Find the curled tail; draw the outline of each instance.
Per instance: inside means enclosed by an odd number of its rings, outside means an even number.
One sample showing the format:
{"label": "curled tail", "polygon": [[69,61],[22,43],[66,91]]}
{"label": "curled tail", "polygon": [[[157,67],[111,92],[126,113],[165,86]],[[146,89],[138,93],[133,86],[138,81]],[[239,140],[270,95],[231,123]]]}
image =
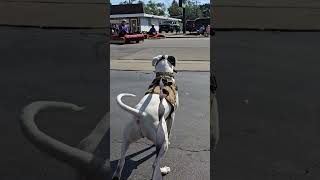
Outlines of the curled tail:
{"label": "curled tail", "polygon": [[146,116],[146,113],[138,110],[138,109],[133,108],[123,103],[121,99],[122,97],[127,96],[135,97],[136,95],[128,93],[122,93],[118,95],[117,98],[117,102],[121,108],[130,113],[134,115],[135,116]]}
{"label": "curled tail", "polygon": [[[104,160],[97,157],[91,153],[66,144],[51,137],[39,129],[35,122],[35,116],[40,112],[45,109],[53,107],[60,108],[64,108],[76,111],[82,110],[84,108],[74,104],[62,102],[48,101],[36,101],[24,107],[21,117],[20,124],[23,132],[30,142],[34,144],[38,148],[43,151],[55,158],[70,165],[75,168],[84,169],[95,173],[99,171],[95,169],[96,165],[92,163],[93,160],[97,160],[97,162],[104,162]],[[101,166],[101,171],[108,173],[110,168],[106,162],[105,164]]]}

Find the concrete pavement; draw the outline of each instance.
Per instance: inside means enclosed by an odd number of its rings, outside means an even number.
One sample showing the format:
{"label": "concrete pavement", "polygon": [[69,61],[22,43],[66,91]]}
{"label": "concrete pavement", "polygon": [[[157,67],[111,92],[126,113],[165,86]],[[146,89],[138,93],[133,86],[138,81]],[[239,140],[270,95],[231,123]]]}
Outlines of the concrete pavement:
{"label": "concrete pavement", "polygon": [[187,34],[181,34],[183,33],[175,34],[176,33],[168,34],[163,34],[167,37],[165,38],[206,38],[202,35],[193,34],[189,34],[187,31]]}
{"label": "concrete pavement", "polygon": [[151,64],[152,59],[155,55],[162,54],[166,54],[175,56],[177,60],[177,69],[181,71],[209,71],[210,65],[210,44],[209,46],[210,40],[209,38],[199,38],[195,39],[191,38],[184,38],[180,39],[171,39],[149,40],[145,40],[145,42],[138,44],[114,45],[112,43],[110,50],[111,57],[111,61],[110,65],[112,70],[146,70],[150,71],[154,70]]}
{"label": "concrete pavement", "polygon": [[213,17],[215,18],[214,23],[216,28],[241,28],[264,29],[287,29],[306,30],[315,29],[320,30],[320,24],[318,23],[320,16],[320,5],[319,1],[313,0],[302,0],[304,1],[296,0],[241,0],[237,1],[227,0],[216,0],[210,2],[215,5],[212,7]]}
{"label": "concrete pavement", "polygon": [[103,0],[95,0],[91,1],[85,0],[54,0],[56,1],[46,0],[35,1],[27,0],[21,0],[19,1],[0,1],[0,25],[33,26],[55,27],[88,28],[96,28],[105,29],[110,26],[107,19],[110,9],[110,4]]}

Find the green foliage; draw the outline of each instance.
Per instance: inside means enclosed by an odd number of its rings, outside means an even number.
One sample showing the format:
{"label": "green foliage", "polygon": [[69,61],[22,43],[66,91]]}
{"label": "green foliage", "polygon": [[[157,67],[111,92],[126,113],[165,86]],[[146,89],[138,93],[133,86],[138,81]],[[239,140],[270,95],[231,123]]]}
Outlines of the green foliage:
{"label": "green foliage", "polygon": [[144,9],[145,13],[155,15],[164,16],[165,14],[166,8],[164,3],[155,3],[154,1],[150,0],[149,0],[147,4],[144,7]]}
{"label": "green foliage", "polygon": [[[196,0],[187,0],[185,1],[186,7],[186,19],[195,20],[193,19],[204,17],[210,17],[210,4],[206,4],[198,5]],[[168,9],[169,14],[172,18],[173,17],[182,16],[182,7],[179,7],[178,2],[175,0],[173,0],[172,4],[171,5]],[[179,17],[181,18],[183,17]]]}
{"label": "green foliage", "polygon": [[138,0],[125,0],[121,2],[119,3],[121,4],[133,4]]}
{"label": "green foliage", "polygon": [[201,13],[202,17],[210,17],[210,4],[203,4],[198,7],[200,8],[202,15]]}
{"label": "green foliage", "polygon": [[181,16],[182,14],[182,8],[180,8],[178,2],[175,0],[173,0],[173,1],[171,5],[168,9],[168,12],[170,17],[174,17]]}

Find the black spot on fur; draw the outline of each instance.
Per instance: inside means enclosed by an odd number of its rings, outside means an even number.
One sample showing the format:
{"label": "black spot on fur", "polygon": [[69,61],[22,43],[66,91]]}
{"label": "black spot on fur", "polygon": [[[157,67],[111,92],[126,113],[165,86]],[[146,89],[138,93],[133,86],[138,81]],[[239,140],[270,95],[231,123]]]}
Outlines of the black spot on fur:
{"label": "black spot on fur", "polygon": [[167,60],[174,66],[176,66],[176,60],[174,56],[168,56],[168,59]]}

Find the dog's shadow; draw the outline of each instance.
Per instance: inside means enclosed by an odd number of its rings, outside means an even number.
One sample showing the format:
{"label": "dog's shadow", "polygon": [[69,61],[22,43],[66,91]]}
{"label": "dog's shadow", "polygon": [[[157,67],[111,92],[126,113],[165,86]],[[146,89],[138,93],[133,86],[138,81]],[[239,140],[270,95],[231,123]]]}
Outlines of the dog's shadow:
{"label": "dog's shadow", "polygon": [[[132,154],[128,156],[126,156],[125,160],[125,164],[123,168],[121,179],[126,180],[130,177],[131,174],[134,169],[137,169],[138,166],[149,159],[156,154],[156,151],[154,151],[150,154],[144,157],[143,158],[136,161],[132,160],[132,158],[146,151],[147,151],[152,148],[156,146],[154,145],[152,145],[142,150]],[[114,173],[117,167],[118,161],[120,160],[115,160],[110,162],[112,171]]]}

